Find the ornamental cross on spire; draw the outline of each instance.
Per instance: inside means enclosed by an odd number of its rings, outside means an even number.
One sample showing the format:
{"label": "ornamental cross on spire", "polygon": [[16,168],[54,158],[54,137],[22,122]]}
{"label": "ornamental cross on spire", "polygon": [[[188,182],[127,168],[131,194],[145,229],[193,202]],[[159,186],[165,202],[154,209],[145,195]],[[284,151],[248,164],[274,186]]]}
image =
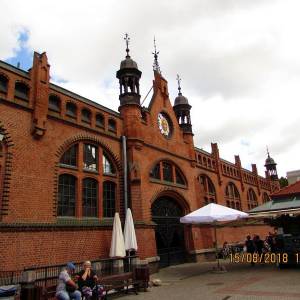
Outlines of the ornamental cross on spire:
{"label": "ornamental cross on spire", "polygon": [[268,157],[270,157],[268,146],[266,146],[267,152]]}
{"label": "ornamental cross on spire", "polygon": [[156,41],[154,36],[154,52],[151,53],[155,56],[154,57],[153,70],[156,71],[161,74],[161,72],[158,61],[158,57],[159,51],[157,51],[156,46]]}
{"label": "ornamental cross on spire", "polygon": [[180,85],[181,79],[179,75],[177,73],[176,81],[177,79],[178,85],[178,91],[179,91],[178,95],[182,95],[181,90],[181,86]]}
{"label": "ornamental cross on spire", "polygon": [[126,50],[127,54],[126,57],[130,57],[129,54],[129,46],[130,38],[126,32],[124,39],[126,42]]}

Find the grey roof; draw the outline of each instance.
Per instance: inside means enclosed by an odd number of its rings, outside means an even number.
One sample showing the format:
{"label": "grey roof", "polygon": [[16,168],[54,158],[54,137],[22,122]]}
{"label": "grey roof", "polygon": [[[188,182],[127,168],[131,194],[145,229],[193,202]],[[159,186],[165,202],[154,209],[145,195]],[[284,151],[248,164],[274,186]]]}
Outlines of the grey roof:
{"label": "grey roof", "polygon": [[250,214],[255,213],[268,212],[286,210],[300,208],[300,195],[297,196],[283,197],[279,199],[275,199],[267,202],[249,211]]}
{"label": "grey roof", "polygon": [[174,106],[182,104],[189,104],[188,101],[188,99],[180,93],[175,99]]}
{"label": "grey roof", "polygon": [[132,60],[130,56],[126,56],[125,60],[121,61],[120,68],[121,69],[131,68],[138,69],[137,63],[133,60]]}

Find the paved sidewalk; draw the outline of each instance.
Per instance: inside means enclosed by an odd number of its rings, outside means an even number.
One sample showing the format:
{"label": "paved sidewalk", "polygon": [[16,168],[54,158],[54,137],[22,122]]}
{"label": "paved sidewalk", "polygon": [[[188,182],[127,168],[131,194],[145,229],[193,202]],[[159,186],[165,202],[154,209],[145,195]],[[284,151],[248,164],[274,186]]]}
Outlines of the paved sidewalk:
{"label": "paved sidewalk", "polygon": [[257,265],[252,267],[248,264],[234,264],[227,262],[221,262],[227,269],[227,273],[214,273],[211,271],[215,263],[195,263],[178,265],[162,269],[159,273],[152,275],[151,279],[158,278],[162,280],[162,286],[150,288],[148,292],[140,292],[139,295],[129,295],[121,298],[125,300],[148,300],[165,299],[172,300],[193,299],[216,300],[255,300],[272,299],[276,300],[283,299],[300,299],[300,269],[285,269],[281,270],[272,265]]}

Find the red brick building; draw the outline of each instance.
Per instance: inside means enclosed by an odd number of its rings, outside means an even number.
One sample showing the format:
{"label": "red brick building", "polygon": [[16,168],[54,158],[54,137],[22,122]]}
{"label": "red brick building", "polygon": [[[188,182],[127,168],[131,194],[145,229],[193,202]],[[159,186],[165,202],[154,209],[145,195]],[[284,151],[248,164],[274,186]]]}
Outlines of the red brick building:
{"label": "red brick building", "polygon": [[[0,62],[0,266],[5,270],[21,269],[27,266],[63,263],[70,260],[77,261],[107,257],[109,253],[113,214],[117,210],[124,218],[124,207],[131,206],[135,223],[139,248],[137,253],[151,262],[156,262],[159,255],[164,264],[181,261],[183,256],[201,257],[212,250],[212,235],[209,228],[197,226],[184,226],[179,223],[179,217],[212,201],[246,211],[266,201],[270,193],[278,188],[275,162],[265,161],[269,172],[266,178],[258,176],[255,164],[250,172],[242,168],[239,156],[235,156],[235,162],[231,163],[220,158],[218,144],[212,144],[211,153],[195,148],[188,100],[180,92],[173,105],[169,97],[167,80],[161,76],[157,64],[154,71],[153,94],[149,107],[141,107],[139,91],[140,72],[136,64],[130,57],[128,48],[127,55],[116,75],[120,82],[119,113],[49,82],[49,66],[46,54],[34,53],[33,66],[28,72],[17,68],[4,62]],[[256,228],[227,228],[220,231],[221,240],[234,241],[241,240],[251,230],[262,233],[267,229],[258,225]],[[128,175],[126,180],[125,164],[128,168]],[[123,151],[126,147],[126,159]]]}

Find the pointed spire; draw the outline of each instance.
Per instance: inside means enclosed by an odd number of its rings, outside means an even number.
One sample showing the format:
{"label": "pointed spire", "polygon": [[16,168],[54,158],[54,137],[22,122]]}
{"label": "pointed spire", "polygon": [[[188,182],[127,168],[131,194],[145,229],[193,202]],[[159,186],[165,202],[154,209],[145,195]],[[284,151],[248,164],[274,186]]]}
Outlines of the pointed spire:
{"label": "pointed spire", "polygon": [[156,71],[161,74],[161,72],[158,61],[158,57],[159,51],[158,52],[156,48],[156,44],[155,35],[154,37],[154,52],[151,53],[155,56],[154,57],[153,70]]}
{"label": "pointed spire", "polygon": [[270,156],[268,146],[266,146],[268,158],[270,158]]}
{"label": "pointed spire", "polygon": [[181,96],[182,95],[181,91],[181,87],[180,82],[181,84],[181,79],[179,75],[177,73],[176,81],[177,79],[178,85],[178,92],[179,90],[178,95]]}
{"label": "pointed spire", "polygon": [[126,51],[127,53],[126,58],[130,58],[129,51],[129,46],[130,38],[128,34],[126,32],[124,39],[126,42]]}

